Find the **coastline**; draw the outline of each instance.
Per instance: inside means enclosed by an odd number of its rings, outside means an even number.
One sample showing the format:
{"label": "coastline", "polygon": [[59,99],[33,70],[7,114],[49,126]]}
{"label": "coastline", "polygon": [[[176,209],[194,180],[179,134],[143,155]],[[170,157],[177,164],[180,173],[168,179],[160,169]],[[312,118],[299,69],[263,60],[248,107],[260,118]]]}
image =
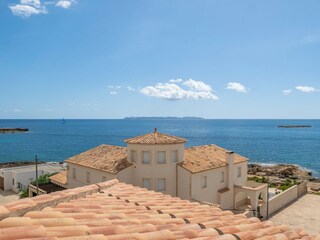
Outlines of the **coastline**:
{"label": "coastline", "polygon": [[248,164],[248,179],[255,181],[260,181],[267,184],[271,187],[280,188],[284,186],[288,181],[294,185],[299,184],[307,180],[308,193],[312,193],[320,195],[320,178],[313,175],[313,171],[304,168],[298,165],[292,164],[284,164],[280,163],[276,164],[252,163]]}
{"label": "coastline", "polygon": [[277,166],[284,165],[296,167],[300,169],[302,171],[306,172],[310,172],[314,178],[320,178],[320,173],[313,169],[302,166],[301,165],[292,163],[284,162],[280,163],[282,162],[267,163],[263,162],[251,162],[251,161],[247,164],[250,165],[258,165],[262,167],[269,168],[271,168]]}

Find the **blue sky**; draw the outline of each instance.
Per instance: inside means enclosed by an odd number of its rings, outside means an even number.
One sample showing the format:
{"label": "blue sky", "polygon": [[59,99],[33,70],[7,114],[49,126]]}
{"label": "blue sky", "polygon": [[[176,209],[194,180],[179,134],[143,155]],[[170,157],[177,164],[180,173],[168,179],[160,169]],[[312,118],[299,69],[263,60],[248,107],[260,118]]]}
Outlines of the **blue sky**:
{"label": "blue sky", "polygon": [[313,1],[254,1],[223,0],[195,1],[180,0],[170,1],[135,1],[79,0],[75,1],[59,0],[0,0],[0,118],[120,118],[128,116],[196,116],[208,118],[319,118],[320,88],[320,1]]}

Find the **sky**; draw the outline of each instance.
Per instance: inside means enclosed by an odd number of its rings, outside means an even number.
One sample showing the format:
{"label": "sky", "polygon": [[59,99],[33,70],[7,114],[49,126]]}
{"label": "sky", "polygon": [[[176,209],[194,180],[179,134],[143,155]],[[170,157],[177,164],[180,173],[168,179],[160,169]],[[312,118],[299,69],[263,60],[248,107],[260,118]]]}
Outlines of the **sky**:
{"label": "sky", "polygon": [[295,118],[299,119],[320,118],[320,2],[316,0],[298,1],[280,0],[207,0],[196,1],[182,0],[112,0],[0,0],[0,119],[55,119],[59,118],[104,119],[115,119],[133,116],[192,116],[213,119],[254,119]]}

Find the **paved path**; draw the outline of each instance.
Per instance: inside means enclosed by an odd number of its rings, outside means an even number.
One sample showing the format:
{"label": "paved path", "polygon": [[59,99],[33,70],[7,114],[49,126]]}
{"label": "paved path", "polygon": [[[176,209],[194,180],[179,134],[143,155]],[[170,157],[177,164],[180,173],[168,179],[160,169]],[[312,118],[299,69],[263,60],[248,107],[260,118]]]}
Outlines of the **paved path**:
{"label": "paved path", "polygon": [[292,227],[300,227],[304,229],[309,233],[316,233],[320,234],[320,195],[307,194],[289,206],[270,218],[270,220],[278,224],[284,224],[288,225]]}
{"label": "paved path", "polygon": [[19,198],[18,194],[15,193],[11,191],[4,191],[0,189],[0,205],[4,205],[3,204],[18,200]]}

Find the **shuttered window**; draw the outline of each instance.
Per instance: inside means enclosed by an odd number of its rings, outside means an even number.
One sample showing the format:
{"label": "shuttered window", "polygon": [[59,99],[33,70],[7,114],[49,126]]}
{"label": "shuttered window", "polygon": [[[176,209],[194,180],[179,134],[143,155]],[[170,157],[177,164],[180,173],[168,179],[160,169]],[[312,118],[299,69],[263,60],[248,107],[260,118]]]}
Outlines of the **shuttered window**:
{"label": "shuttered window", "polygon": [[207,176],[202,176],[201,179],[201,186],[202,188],[206,188],[207,186]]}
{"label": "shuttered window", "polygon": [[171,153],[171,159],[172,163],[177,163],[178,161],[178,151],[177,150],[173,150]]}
{"label": "shuttered window", "polygon": [[158,151],[157,154],[157,163],[160,164],[165,164],[166,162],[166,152],[164,151]]}
{"label": "shuttered window", "polygon": [[224,181],[224,172],[221,172],[221,177],[220,182],[223,183]]}
{"label": "shuttered window", "polygon": [[157,191],[165,191],[166,189],[166,179],[164,178],[160,178],[158,179],[157,180]]}
{"label": "shuttered window", "polygon": [[150,159],[150,152],[148,151],[143,151],[142,154],[142,163],[145,164],[150,164],[151,160]]}
{"label": "shuttered window", "polygon": [[136,163],[137,157],[137,151],[133,150],[131,150],[130,153],[131,162],[132,162]]}
{"label": "shuttered window", "polygon": [[143,178],[142,181],[142,187],[147,189],[150,190],[151,190],[151,182],[150,178]]}

